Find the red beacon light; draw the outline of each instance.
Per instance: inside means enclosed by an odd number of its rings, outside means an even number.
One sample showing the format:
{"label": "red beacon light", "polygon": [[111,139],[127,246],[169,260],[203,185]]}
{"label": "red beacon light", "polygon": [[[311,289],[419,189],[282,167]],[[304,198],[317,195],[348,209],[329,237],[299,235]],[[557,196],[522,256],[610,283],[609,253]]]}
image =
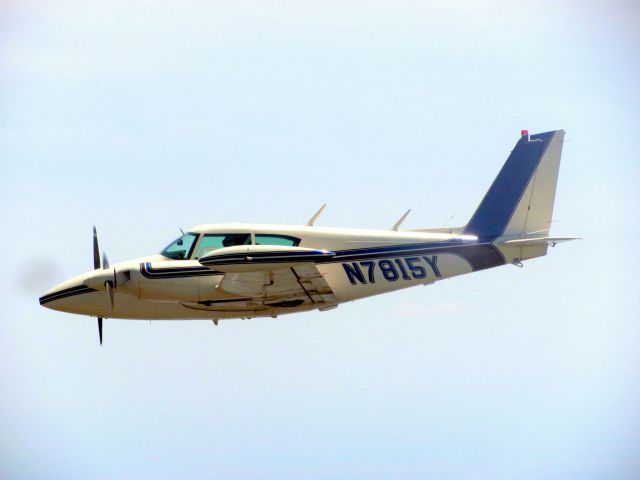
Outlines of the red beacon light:
{"label": "red beacon light", "polygon": [[529,136],[529,134],[528,130],[524,129],[522,130],[521,131],[521,136]]}

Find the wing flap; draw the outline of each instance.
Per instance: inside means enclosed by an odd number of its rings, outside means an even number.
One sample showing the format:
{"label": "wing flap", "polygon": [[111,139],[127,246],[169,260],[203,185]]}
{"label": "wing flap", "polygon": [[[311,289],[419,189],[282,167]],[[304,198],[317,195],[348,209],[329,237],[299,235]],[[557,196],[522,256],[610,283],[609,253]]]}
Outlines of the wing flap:
{"label": "wing flap", "polygon": [[295,276],[296,275],[298,282],[314,303],[331,303],[335,301],[335,295],[326,281],[315,265],[306,264],[291,268]]}

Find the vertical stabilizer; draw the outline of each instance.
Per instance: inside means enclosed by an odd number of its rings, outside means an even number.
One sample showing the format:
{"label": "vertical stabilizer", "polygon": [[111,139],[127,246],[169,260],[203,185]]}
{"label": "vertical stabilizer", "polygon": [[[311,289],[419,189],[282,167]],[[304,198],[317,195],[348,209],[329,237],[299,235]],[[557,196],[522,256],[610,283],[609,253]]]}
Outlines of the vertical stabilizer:
{"label": "vertical stabilizer", "polygon": [[558,130],[529,136],[525,131],[513,150],[474,214],[464,230],[464,234],[475,235],[482,239],[492,241],[500,237],[521,237],[530,234],[548,234],[550,228],[564,134],[563,130]]}

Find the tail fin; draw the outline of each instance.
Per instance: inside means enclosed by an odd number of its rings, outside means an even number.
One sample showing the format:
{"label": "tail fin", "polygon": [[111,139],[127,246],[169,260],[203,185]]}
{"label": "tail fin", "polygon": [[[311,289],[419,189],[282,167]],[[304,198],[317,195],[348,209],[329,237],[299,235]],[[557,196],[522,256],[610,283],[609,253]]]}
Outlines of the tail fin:
{"label": "tail fin", "polygon": [[564,134],[563,129],[529,136],[524,132],[463,232],[468,235],[474,235],[483,240],[492,241],[500,237],[520,237],[535,233],[541,236],[546,236],[550,228]]}

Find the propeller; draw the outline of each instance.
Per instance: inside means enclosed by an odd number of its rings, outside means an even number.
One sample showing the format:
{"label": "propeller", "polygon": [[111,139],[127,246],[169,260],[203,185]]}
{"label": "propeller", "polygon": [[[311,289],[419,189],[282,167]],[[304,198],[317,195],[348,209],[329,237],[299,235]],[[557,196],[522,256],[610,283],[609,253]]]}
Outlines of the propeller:
{"label": "propeller", "polygon": [[[100,258],[100,253],[96,228],[94,225],[93,230],[93,250],[94,270],[100,270],[85,280],[85,285],[100,291],[106,291],[108,296],[112,311],[114,308],[115,292],[119,285],[124,288],[126,293],[127,283],[131,280],[132,274],[131,270],[111,268],[106,252],[103,252],[101,263]],[[103,317],[98,317],[98,325],[100,344],[102,344],[102,331]]]}
{"label": "propeller", "polygon": [[97,235],[96,227],[94,225],[93,228],[93,253],[94,269],[100,269],[101,265],[100,264],[100,258],[98,242]]}
{"label": "propeller", "polygon": [[[106,281],[105,286],[109,296],[111,307],[113,310],[114,306],[114,291],[116,284],[116,271],[114,268],[113,275],[113,281]],[[106,252],[103,252],[102,267],[104,270],[109,269],[110,267]]]}
{"label": "propeller", "polygon": [[105,282],[106,289],[109,296],[111,307],[113,310],[114,306],[114,290],[110,283],[111,282]]}
{"label": "propeller", "polygon": [[[103,252],[102,261],[102,266],[100,260],[100,254],[96,228],[97,227],[93,226],[93,252],[94,270],[98,270],[101,269],[106,270],[110,268],[109,262],[105,251]],[[112,310],[114,307],[114,290],[116,283],[116,271],[114,268],[113,273],[113,280],[108,280],[104,282],[109,298]],[[102,345],[103,333],[103,318],[98,316],[98,328],[100,345]]]}

